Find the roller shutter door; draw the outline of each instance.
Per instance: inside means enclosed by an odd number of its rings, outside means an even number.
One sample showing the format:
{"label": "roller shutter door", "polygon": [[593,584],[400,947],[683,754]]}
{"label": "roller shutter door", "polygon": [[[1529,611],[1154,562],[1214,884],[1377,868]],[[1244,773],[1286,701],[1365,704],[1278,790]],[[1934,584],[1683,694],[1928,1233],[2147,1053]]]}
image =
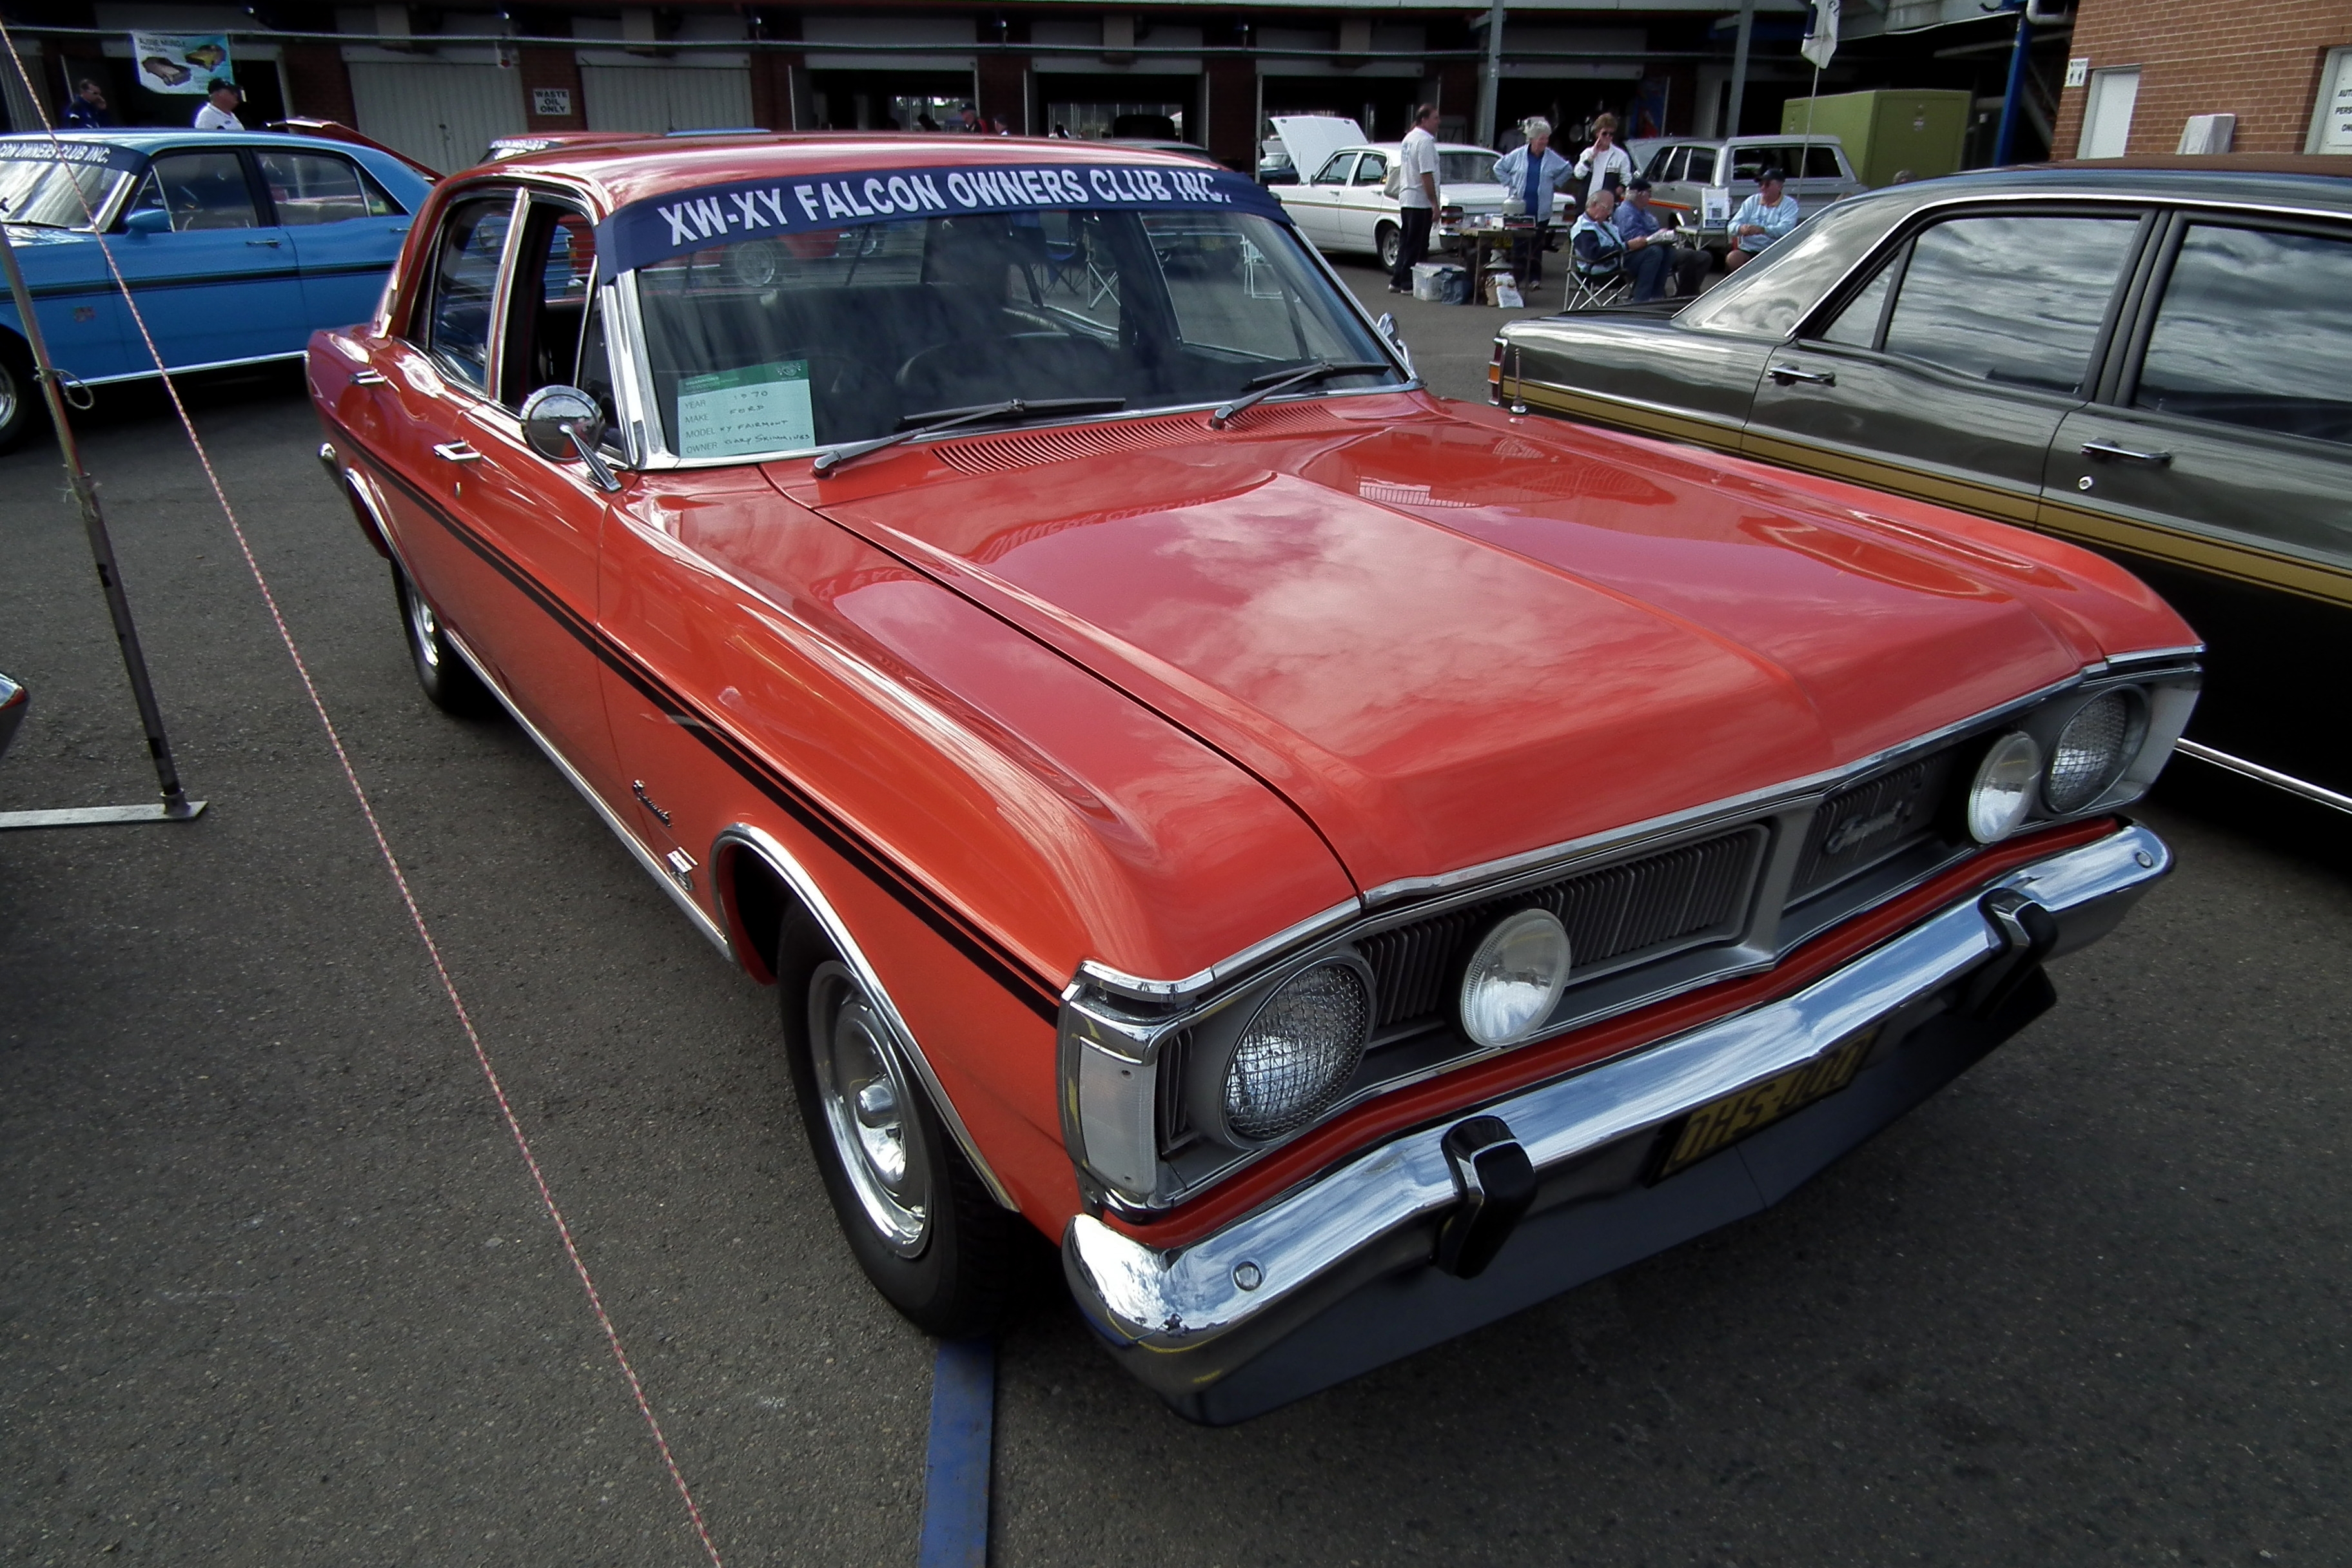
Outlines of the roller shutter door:
{"label": "roller shutter door", "polygon": [[363,133],[447,174],[479,163],[493,138],[521,133],[528,126],[519,71],[495,66],[431,62],[353,62],[348,66],[359,125]]}
{"label": "roller shutter door", "polygon": [[742,128],[754,124],[750,73],[745,68],[635,67],[583,65],[581,68],[587,127],[592,130],[660,132],[683,130]]}

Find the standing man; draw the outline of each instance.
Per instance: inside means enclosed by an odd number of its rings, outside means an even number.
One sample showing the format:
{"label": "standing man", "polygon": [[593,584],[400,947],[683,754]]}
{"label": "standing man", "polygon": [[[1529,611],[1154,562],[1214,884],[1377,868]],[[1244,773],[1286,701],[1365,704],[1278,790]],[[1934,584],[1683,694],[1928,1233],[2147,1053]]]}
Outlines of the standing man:
{"label": "standing man", "polygon": [[961,105],[959,111],[960,119],[954,129],[959,132],[974,134],[984,133],[984,129],[973,105],[968,102]]}
{"label": "standing man", "polygon": [[196,112],[193,128],[201,131],[241,131],[245,129],[236,112],[242,100],[241,91],[234,82],[225,78],[214,78],[206,101]]}
{"label": "standing man", "polygon": [[1784,195],[1784,173],[1776,166],[1768,166],[1758,174],[1758,191],[1744,201],[1729,222],[1735,243],[1726,258],[1727,269],[1736,270],[1795,227],[1799,220],[1799,206],[1795,197]]}
{"label": "standing man", "polygon": [[109,109],[103,91],[94,80],[84,79],[77,84],[75,96],[68,103],[61,118],[62,127],[73,129],[92,130],[112,127],[119,123]]}
{"label": "standing man", "polygon": [[1437,147],[1434,132],[1439,109],[1432,102],[1416,107],[1412,127],[1402,140],[1400,161],[1402,188],[1398,198],[1402,228],[1397,262],[1389,282],[1392,293],[1411,293],[1413,267],[1426,257],[1431,228],[1440,205]]}
{"label": "standing man", "polygon": [[1629,185],[1634,173],[1630,154],[1613,141],[1617,123],[1614,114],[1603,112],[1592,121],[1593,143],[1581,153],[1574,168],[1575,178],[1587,181],[1585,195],[1608,187],[1613,175],[1618,190]]}
{"label": "standing man", "polygon": [[1651,182],[1638,175],[1628,184],[1626,198],[1615,210],[1612,221],[1619,233],[1628,242],[1629,260],[1635,280],[1634,303],[1660,299],[1670,269],[1676,281],[1678,298],[1695,298],[1708,261],[1704,250],[1676,247],[1675,232],[1664,226],[1651,206]]}
{"label": "standing man", "polygon": [[1569,162],[1549,147],[1552,126],[1541,117],[1531,117],[1520,126],[1526,142],[1495,161],[1495,181],[1522,201],[1524,213],[1535,225],[1532,234],[1514,237],[1512,247],[1513,269],[1523,290],[1540,282],[1554,194],[1572,172]]}

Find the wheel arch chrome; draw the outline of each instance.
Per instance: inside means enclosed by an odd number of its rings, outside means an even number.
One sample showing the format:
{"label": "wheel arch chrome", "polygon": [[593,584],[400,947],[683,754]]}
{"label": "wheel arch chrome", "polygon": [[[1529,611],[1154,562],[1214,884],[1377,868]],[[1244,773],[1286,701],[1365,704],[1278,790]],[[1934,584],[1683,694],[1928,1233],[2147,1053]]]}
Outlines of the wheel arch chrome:
{"label": "wheel arch chrome", "polygon": [[823,931],[841,959],[868,992],[963,1154],[1000,1206],[1019,1213],[1018,1203],[985,1158],[910,1026],[848,926],[813,876],[792,851],[769,832],[751,824],[733,823],[719,831],[709,852],[714,883],[733,950],[745,970],[762,984],[776,983],[763,942],[745,926],[738,895],[741,858],[747,856],[765,868]]}

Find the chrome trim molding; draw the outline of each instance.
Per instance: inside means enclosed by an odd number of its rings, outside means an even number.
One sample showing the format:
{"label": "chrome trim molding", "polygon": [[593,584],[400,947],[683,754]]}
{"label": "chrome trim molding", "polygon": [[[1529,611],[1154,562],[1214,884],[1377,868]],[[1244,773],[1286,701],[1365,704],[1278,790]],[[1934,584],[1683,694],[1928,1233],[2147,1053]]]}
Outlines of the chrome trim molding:
{"label": "chrome trim molding", "polygon": [[709,858],[711,865],[719,867],[730,846],[754,855],[778,875],[814,918],[868,994],[921,1079],[925,1089],[959,1146],[996,1201],[1004,1208],[1018,1212],[1018,1204],[987,1162],[913,1033],[847,925],[796,857],[768,831],[747,824],[735,823],[722,828],[714,839]]}
{"label": "chrome trim molding", "polygon": [[2175,742],[2175,752],[2242,776],[2279,788],[2312,802],[2352,815],[2352,797],[2184,738]]}
{"label": "chrome trim molding", "polygon": [[678,888],[669,870],[617,816],[553,743],[525,717],[505,689],[461,637],[444,622],[442,631],[446,639],[523,731],[590,805],[662,889],[721,954],[732,961],[736,955],[728,935],[689,895]]}
{"label": "chrome trim molding", "polygon": [[1339,928],[1363,911],[1364,904],[1361,899],[1351,899],[1260,941],[1224,960],[1179,980],[1159,981],[1131,975],[1090,959],[1081,962],[1077,977],[1065,994],[1066,1000],[1087,981],[1118,994],[1146,1001],[1167,1001],[1187,997],[1241,973],[1288,949]]}
{"label": "chrome trim molding", "polygon": [[91,378],[74,378],[86,386],[110,385],[156,378],[161,375],[177,375],[216,370],[301,360],[307,357],[307,350],[289,353],[261,355],[183,365],[173,365],[161,372],[153,369]]}
{"label": "chrome trim molding", "polygon": [[[1841,1040],[1953,983],[2007,945],[1980,906],[1982,888],[1795,994],[1483,1106],[1468,1107],[1441,1124],[1376,1145],[1213,1235],[1165,1250],[1133,1239],[1085,1213],[1072,1218],[1063,1243],[1076,1295],[1093,1325],[1116,1343],[1160,1352],[1192,1352],[1293,1301],[1311,1312],[1313,1282],[1402,1228],[1453,1206],[1461,1194],[1442,1144],[1450,1125],[1471,1114],[1501,1116],[1539,1171],[1559,1165],[1816,1058]],[[2170,853],[2155,835],[2135,825],[2011,872],[1991,885],[2021,891],[2061,920],[2075,910],[2095,922],[2105,901],[2136,895],[2170,868]],[[1202,1384],[1232,1368],[1207,1364],[1171,1364],[1146,1376]]]}

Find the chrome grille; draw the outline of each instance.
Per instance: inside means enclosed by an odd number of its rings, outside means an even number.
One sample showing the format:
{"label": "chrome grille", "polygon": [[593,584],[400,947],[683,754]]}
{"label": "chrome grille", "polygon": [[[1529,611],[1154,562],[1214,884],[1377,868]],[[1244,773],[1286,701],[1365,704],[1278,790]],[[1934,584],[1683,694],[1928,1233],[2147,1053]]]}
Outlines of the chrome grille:
{"label": "chrome grille", "polygon": [[1850,786],[1825,800],[1815,815],[1791,884],[1791,899],[1800,899],[1844,880],[1933,835],[1948,794],[1959,749],[1949,747]]}
{"label": "chrome grille", "polygon": [[1745,912],[1746,896],[1769,836],[1761,826],[1748,826],[1695,843],[1575,874],[1551,882],[1368,936],[1357,944],[1375,974],[1378,1032],[1435,1022],[1445,1013],[1469,946],[1504,912],[1535,906],[1559,915],[1568,931],[1577,983],[1611,970],[1739,934]]}

